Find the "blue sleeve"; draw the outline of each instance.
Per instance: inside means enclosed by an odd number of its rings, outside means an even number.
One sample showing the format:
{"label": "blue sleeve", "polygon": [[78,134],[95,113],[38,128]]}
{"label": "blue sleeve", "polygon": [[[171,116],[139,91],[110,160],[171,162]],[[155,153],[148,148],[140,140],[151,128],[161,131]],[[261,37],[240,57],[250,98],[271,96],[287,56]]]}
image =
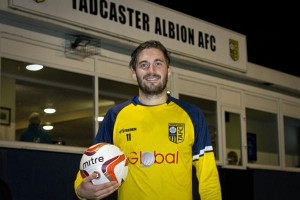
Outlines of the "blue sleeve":
{"label": "blue sleeve", "polygon": [[122,109],[132,103],[134,102],[131,100],[127,100],[129,101],[124,102],[109,109],[105,116],[99,129],[93,143],[95,144],[97,143],[104,142],[113,144],[113,133],[114,127],[116,120],[117,116]]}
{"label": "blue sleeve", "polygon": [[213,151],[212,149],[210,137],[208,128],[206,120],[204,115],[199,109],[198,115],[197,117],[192,120],[194,120],[195,136],[195,142],[193,146],[193,155],[195,155],[199,154],[199,156],[202,156],[204,153]]}
{"label": "blue sleeve", "polygon": [[204,115],[200,108],[196,106],[182,101],[177,99],[172,98],[172,100],[185,110],[188,114],[194,126],[194,134],[195,138],[193,148],[192,146],[193,156],[194,160],[196,160],[206,152],[214,151],[212,149],[207,123]]}
{"label": "blue sleeve", "polygon": [[115,116],[113,113],[113,109],[109,110],[105,116],[99,129],[93,143],[95,144],[98,143],[102,142],[111,143],[112,145],[113,141],[112,135],[113,133],[113,129],[115,121]]}

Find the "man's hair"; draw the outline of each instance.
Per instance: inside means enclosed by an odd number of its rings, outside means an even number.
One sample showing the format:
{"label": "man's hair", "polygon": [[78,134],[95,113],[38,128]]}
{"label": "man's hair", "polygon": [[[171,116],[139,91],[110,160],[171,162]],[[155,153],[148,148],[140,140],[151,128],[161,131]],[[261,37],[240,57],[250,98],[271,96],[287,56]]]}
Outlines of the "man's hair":
{"label": "man's hair", "polygon": [[33,112],[29,117],[29,123],[32,124],[40,124],[41,122],[40,114],[36,112]]}
{"label": "man's hair", "polygon": [[168,68],[171,61],[170,55],[168,51],[159,41],[151,40],[149,41],[147,41],[141,44],[133,51],[131,55],[131,59],[129,65],[133,70],[136,70],[137,60],[138,55],[139,57],[140,52],[144,50],[144,49],[155,48],[161,50],[163,53],[167,63]]}

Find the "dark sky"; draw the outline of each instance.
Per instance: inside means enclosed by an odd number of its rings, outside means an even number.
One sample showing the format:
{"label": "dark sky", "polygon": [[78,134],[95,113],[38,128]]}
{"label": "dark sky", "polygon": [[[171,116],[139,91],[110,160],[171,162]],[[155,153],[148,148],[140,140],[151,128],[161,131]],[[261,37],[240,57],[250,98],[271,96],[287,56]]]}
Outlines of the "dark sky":
{"label": "dark sky", "polygon": [[264,2],[246,1],[221,3],[213,1],[209,1],[209,3],[202,1],[180,0],[182,1],[164,0],[149,0],[155,3],[203,20],[245,35],[246,35],[247,42],[248,62],[260,65],[300,77],[300,29],[300,11],[295,3],[291,3],[279,1],[278,4],[271,2]]}

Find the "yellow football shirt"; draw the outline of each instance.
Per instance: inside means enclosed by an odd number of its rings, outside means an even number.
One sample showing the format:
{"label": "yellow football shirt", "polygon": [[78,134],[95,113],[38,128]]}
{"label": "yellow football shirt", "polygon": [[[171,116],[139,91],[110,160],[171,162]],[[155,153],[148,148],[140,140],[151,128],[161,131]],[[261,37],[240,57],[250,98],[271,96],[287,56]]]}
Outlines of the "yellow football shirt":
{"label": "yellow football shirt", "polygon": [[[192,165],[196,166],[196,172],[199,183],[199,189],[202,200],[209,199],[221,199],[221,194],[218,173],[205,119],[200,109],[194,106],[183,102],[168,95],[168,101],[163,104],[155,106],[146,106],[141,104],[136,97],[132,100],[120,104],[108,111],[100,128],[95,139],[94,143],[103,142],[112,143],[121,148],[128,158],[129,162],[129,169],[127,177],[118,190],[118,199],[123,200],[133,199],[146,200],[164,200],[168,199],[177,200],[192,200]],[[75,187],[80,183],[81,176],[77,176]]]}

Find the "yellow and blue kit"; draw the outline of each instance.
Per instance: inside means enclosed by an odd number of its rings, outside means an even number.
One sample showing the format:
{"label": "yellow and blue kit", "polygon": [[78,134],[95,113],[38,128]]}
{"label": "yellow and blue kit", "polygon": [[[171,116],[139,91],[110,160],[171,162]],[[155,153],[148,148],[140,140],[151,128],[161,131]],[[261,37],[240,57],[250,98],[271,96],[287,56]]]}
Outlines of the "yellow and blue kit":
{"label": "yellow and blue kit", "polygon": [[[177,200],[192,200],[192,164],[196,169],[196,173],[199,183],[199,193],[202,200],[211,199],[217,200],[221,199],[221,192],[218,172],[206,122],[204,115],[199,108],[168,95],[167,102],[156,106],[147,106],[140,103],[137,96],[127,101],[112,108],[108,111],[95,138],[94,143],[105,142],[111,143],[119,147],[127,156],[129,163],[129,169],[127,177],[118,190],[118,199],[123,200],[133,199],[144,200],[164,200],[168,199]],[[78,173],[75,183],[75,188],[79,185],[82,179]],[[152,156],[142,158],[147,154]]]}

